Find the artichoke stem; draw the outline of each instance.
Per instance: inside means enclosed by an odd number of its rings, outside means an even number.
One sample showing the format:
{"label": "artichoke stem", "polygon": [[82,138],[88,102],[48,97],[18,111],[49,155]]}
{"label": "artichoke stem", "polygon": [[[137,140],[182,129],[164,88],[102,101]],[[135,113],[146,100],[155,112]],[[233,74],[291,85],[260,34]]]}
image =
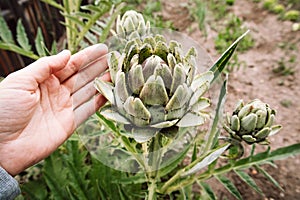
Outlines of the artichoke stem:
{"label": "artichoke stem", "polygon": [[151,200],[156,199],[157,182],[159,181],[158,172],[158,171],[160,164],[162,155],[161,154],[161,145],[162,135],[159,133],[157,133],[151,140],[148,151],[149,153],[149,159],[147,175],[148,181],[148,199]]}

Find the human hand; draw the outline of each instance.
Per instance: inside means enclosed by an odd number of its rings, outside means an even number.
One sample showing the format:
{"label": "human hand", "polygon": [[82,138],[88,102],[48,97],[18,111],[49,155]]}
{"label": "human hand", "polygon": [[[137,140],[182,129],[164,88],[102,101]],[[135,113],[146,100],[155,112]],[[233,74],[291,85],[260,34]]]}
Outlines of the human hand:
{"label": "human hand", "polygon": [[[101,43],[87,48],[71,56],[68,50],[63,51],[56,55],[42,58],[22,69],[7,76],[0,84],[0,166],[13,176],[48,156],[56,149],[72,134],[75,129],[107,101],[100,93],[96,95],[96,91],[93,86],[93,82],[94,78],[99,76],[107,67],[106,55],[107,53],[107,47]],[[109,74],[104,74],[101,79],[109,81],[110,79]]]}

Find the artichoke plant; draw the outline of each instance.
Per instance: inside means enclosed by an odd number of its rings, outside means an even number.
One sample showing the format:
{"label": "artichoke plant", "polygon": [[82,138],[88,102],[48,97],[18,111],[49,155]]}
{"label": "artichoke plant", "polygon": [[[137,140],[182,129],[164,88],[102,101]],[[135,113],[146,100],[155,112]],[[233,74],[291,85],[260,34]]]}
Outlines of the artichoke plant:
{"label": "artichoke plant", "polygon": [[[125,46],[121,52],[114,51],[109,54],[108,59],[108,64],[112,82],[105,82],[100,79],[95,79],[95,88],[108,99],[109,104],[101,109],[100,113],[108,119],[122,124],[125,130],[138,142],[145,142],[149,140],[157,134],[163,134],[167,136],[173,135],[179,127],[191,127],[203,124],[207,115],[203,110],[210,105],[210,100],[202,96],[208,89],[211,81],[214,77],[211,71],[206,72],[201,74],[197,74],[196,57],[196,49],[190,48],[184,56],[181,46],[178,42],[171,40],[168,44],[162,35],[158,35],[144,34],[143,36],[137,35],[126,42]],[[145,22],[141,15],[136,15],[131,11],[124,15],[122,19],[118,20],[116,26],[126,34],[132,34],[129,27],[138,27]],[[122,42],[125,36],[121,34]]]}
{"label": "artichoke plant", "polygon": [[224,124],[224,128],[231,136],[231,137],[240,141],[244,141],[249,144],[257,143],[264,144],[268,144],[267,137],[275,134],[281,129],[281,125],[273,125],[276,113],[276,111],[270,108],[269,105],[257,99],[256,99],[244,105],[242,100],[239,101],[234,111],[231,116],[227,116],[227,124]]}

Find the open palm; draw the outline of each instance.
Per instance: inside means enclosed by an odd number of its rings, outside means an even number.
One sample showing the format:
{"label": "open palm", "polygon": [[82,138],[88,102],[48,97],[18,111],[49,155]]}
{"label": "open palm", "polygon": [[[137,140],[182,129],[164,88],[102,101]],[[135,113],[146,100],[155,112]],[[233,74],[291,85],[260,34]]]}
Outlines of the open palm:
{"label": "open palm", "polygon": [[[0,165],[12,175],[16,175],[26,168],[38,162],[50,154],[58,147],[72,134],[76,127],[84,121],[105,103],[105,98],[98,94],[97,96],[93,84],[93,79],[103,73],[107,67],[106,59],[107,47],[101,44],[89,47],[71,56],[69,51],[64,51],[57,55],[42,58],[23,69],[11,74],[0,83]],[[106,73],[102,78],[108,80],[109,77]]]}

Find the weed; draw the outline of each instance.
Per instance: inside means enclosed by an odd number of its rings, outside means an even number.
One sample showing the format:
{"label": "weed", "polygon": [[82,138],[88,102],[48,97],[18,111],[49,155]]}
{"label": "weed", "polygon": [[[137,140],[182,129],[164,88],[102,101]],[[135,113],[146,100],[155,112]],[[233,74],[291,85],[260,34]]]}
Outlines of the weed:
{"label": "weed", "polygon": [[[275,74],[281,75],[285,76],[292,75],[296,72],[295,71],[293,64],[292,66],[288,66],[289,62],[284,59],[286,58],[281,58],[279,62],[278,60],[278,66],[272,70]],[[292,60],[294,60],[293,57]],[[290,59],[291,61],[291,58]]]}
{"label": "weed", "polygon": [[195,5],[194,5],[189,8],[191,16],[197,21],[199,29],[204,32],[204,36],[205,35],[207,34],[205,26],[206,10],[206,3],[200,0],[193,0]]}
{"label": "weed", "polygon": [[300,11],[296,10],[291,10],[289,11],[288,11],[284,14],[283,19],[285,20],[296,21],[300,19]]}
{"label": "weed", "polygon": [[[220,31],[215,41],[215,46],[218,52],[221,52],[225,50],[228,45],[229,44],[233,41],[240,35],[246,31],[246,29],[242,28],[243,24],[243,22],[241,19],[234,15],[230,15],[229,19],[226,23],[224,29]],[[242,40],[240,44],[238,50],[241,52],[245,51],[252,47],[254,44],[254,40],[250,36],[246,36],[243,41]]]}
{"label": "weed", "polygon": [[283,107],[288,108],[291,106],[292,106],[292,101],[288,99],[284,99],[280,101],[280,103]]}

